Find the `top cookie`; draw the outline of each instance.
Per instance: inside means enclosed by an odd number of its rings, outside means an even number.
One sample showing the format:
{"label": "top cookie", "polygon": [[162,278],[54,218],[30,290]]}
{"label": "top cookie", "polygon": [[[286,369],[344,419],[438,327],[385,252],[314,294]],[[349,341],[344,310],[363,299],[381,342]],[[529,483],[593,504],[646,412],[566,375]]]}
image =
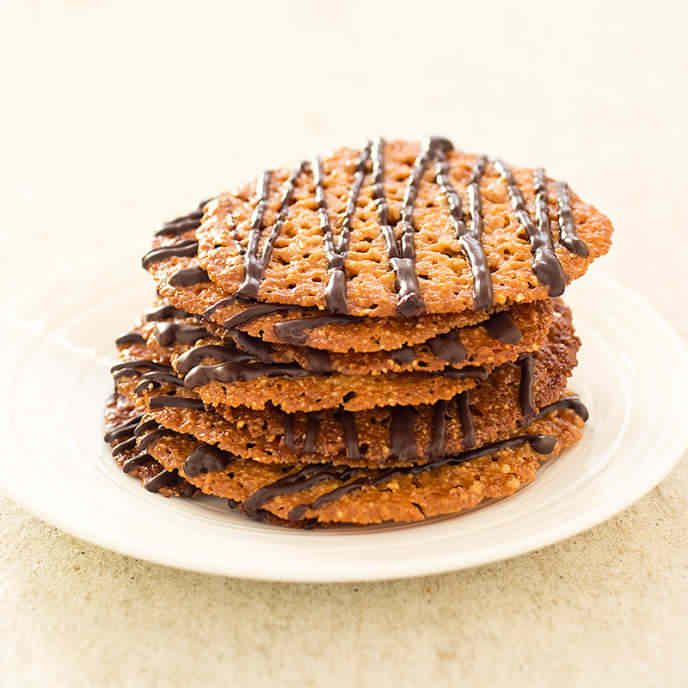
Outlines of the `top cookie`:
{"label": "top cookie", "polygon": [[609,250],[612,230],[611,221],[568,189],[567,184],[546,177],[543,169],[511,168],[501,160],[460,152],[447,139],[433,138],[423,143],[375,140],[361,150],[341,149],[331,155],[302,162],[294,170],[278,169],[262,172],[257,181],[209,202],[197,232],[199,261],[212,280],[225,292],[243,299],[308,307],[357,316],[386,317],[484,310],[561,295],[567,283],[583,274],[592,260]]}

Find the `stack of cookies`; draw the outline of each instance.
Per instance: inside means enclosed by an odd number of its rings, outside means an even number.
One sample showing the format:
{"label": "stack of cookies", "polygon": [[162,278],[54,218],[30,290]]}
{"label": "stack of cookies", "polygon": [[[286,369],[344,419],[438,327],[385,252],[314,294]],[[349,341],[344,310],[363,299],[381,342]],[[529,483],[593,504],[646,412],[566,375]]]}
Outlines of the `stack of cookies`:
{"label": "stack of cookies", "polygon": [[411,522],[470,509],[487,500],[509,496],[535,479],[538,467],[578,441],[588,412],[567,386],[579,346],[569,310],[561,298],[567,284],[609,249],[612,228],[608,219],[542,170],[510,167],[500,160],[458,151],[447,139],[433,138],[423,142],[373,140],[359,150],[346,148],[284,169],[267,170],[250,183],[206,201],[193,212],[164,224],[141,262],[156,283],[156,301],[117,342],[119,360],[112,368],[116,390],[106,409],[107,438],[117,464],[150,490],[168,496],[215,495],[252,518],[299,526]]}

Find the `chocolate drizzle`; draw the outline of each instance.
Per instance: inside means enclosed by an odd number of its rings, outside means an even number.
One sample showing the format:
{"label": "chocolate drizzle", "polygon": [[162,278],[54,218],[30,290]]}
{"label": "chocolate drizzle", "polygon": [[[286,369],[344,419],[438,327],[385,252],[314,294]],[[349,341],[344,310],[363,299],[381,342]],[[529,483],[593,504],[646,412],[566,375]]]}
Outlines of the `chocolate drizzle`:
{"label": "chocolate drizzle", "polygon": [[493,293],[489,268],[481,241],[482,235],[482,213],[480,195],[480,182],[488,161],[485,156],[477,157],[473,166],[467,189],[470,229],[465,226],[461,199],[450,181],[448,163],[442,154],[436,164],[436,181],[444,194],[449,208],[449,216],[457,238],[465,254],[471,269],[473,281],[474,310],[488,310],[493,305]]}
{"label": "chocolate drizzle", "polygon": [[390,458],[396,458],[400,460],[407,460],[417,458],[417,453],[415,433],[415,426],[416,412],[414,408],[409,406],[396,406],[391,409],[389,437],[390,445]]}
{"label": "chocolate drizzle", "polygon": [[309,412],[306,417],[306,432],[302,451],[305,453],[314,453],[316,450],[317,442],[320,430],[320,415],[316,412]]}
{"label": "chocolate drizzle", "polygon": [[140,379],[134,390],[134,395],[139,395],[145,391],[149,390],[153,387],[158,387],[164,384],[167,384],[175,386],[180,386],[184,383],[175,374],[162,371],[150,371],[141,375]]}
{"label": "chocolate drizzle", "polygon": [[518,343],[522,338],[522,334],[520,330],[513,321],[508,312],[503,312],[497,313],[490,317],[484,324],[485,329],[490,337],[504,343],[514,345]]}
{"label": "chocolate drizzle", "polygon": [[415,350],[409,346],[405,346],[401,348],[389,352],[390,359],[399,365],[404,365],[409,363],[415,360]]}
{"label": "chocolate drizzle", "polygon": [[360,450],[354,413],[344,410],[338,410],[337,415],[341,423],[345,448],[346,457],[350,459],[360,459]]}
{"label": "chocolate drizzle", "polygon": [[168,281],[171,286],[180,287],[185,287],[210,282],[210,278],[205,270],[199,266],[182,269],[172,274]]}
{"label": "chocolate drizzle", "polygon": [[316,158],[313,164],[313,170],[320,223],[327,260],[328,282],[325,289],[326,307],[330,312],[337,314],[347,314],[345,259],[349,250],[352,220],[356,211],[358,198],[364,181],[373,143],[369,141],[359,156],[356,166],[353,181],[350,191],[337,242],[334,238],[325,202],[325,197],[322,176],[322,164],[320,159]]}
{"label": "chocolate drizzle", "polygon": [[325,315],[313,318],[305,318],[278,322],[273,325],[273,329],[278,338],[284,342],[297,345],[302,345],[308,340],[308,331],[315,328],[327,325],[349,323],[360,319],[345,315]]}
{"label": "chocolate drizzle", "polygon": [[456,407],[456,415],[461,428],[463,449],[472,449],[476,441],[472,413],[470,407],[469,391],[464,391],[449,401],[440,400],[433,405],[433,412],[430,444],[427,452],[429,457],[435,459],[444,456],[446,449],[449,414],[451,406]]}
{"label": "chocolate drizzle", "polygon": [[156,339],[161,346],[172,346],[176,344],[191,344],[200,339],[209,338],[211,335],[204,327],[190,324],[171,322],[161,324],[156,326]]}
{"label": "chocolate drizzle", "polygon": [[186,459],[183,465],[184,473],[192,477],[211,472],[219,472],[238,459],[236,456],[212,446],[206,445],[199,445]]}
{"label": "chocolate drizzle", "polygon": [[128,346],[134,344],[146,344],[146,339],[140,332],[130,331],[116,338],[115,343],[117,347],[121,347]]}
{"label": "chocolate drizzle", "polygon": [[122,465],[122,471],[125,473],[130,473],[136,468],[150,461],[154,461],[153,457],[147,453],[143,452],[136,455],[126,460]]}
{"label": "chocolate drizzle", "polygon": [[238,351],[235,347],[231,347],[225,344],[224,346],[216,345],[201,345],[190,349],[178,357],[175,363],[176,370],[182,375],[186,375],[191,370],[197,366],[206,358],[225,363],[249,363],[255,360],[252,355]]}
{"label": "chocolate drizzle", "polygon": [[527,233],[533,255],[533,269],[539,281],[549,288],[548,292],[550,297],[560,296],[564,292],[566,284],[566,278],[552,245],[548,211],[544,170],[538,167],[533,176],[535,196],[536,225],[534,224],[527,209],[521,192],[508,166],[502,160],[495,160],[494,165],[506,184],[512,207],[517,218]]}
{"label": "chocolate drizzle", "polygon": [[200,225],[203,215],[203,209],[210,199],[206,199],[201,202],[196,210],[192,212],[174,219],[166,223],[163,228],[156,232],[156,236],[177,236],[195,229]]}
{"label": "chocolate drizzle", "polygon": [[169,407],[190,409],[197,410],[206,410],[203,402],[199,399],[186,397],[166,395],[159,395],[150,398],[148,405],[153,410]]}
{"label": "chocolate drizzle", "polygon": [[433,354],[442,360],[452,363],[459,363],[464,361],[466,357],[466,351],[461,341],[457,330],[454,330],[449,333],[438,335],[430,339],[426,342]]}
{"label": "chocolate drizzle", "polygon": [[588,257],[589,251],[587,246],[584,241],[577,236],[573,214],[571,208],[569,190],[568,185],[564,182],[559,182],[556,186],[559,212],[558,216],[559,234],[559,243],[573,253],[581,257]]}
{"label": "chocolate drizzle", "polygon": [[275,365],[254,363],[246,366],[236,363],[229,362],[210,365],[197,365],[184,377],[184,385],[188,388],[193,388],[209,384],[214,381],[228,383],[253,380],[259,377],[284,377],[297,378],[307,376],[312,373],[295,365]]}
{"label": "chocolate drizzle", "polygon": [[170,305],[164,305],[159,308],[146,312],[145,316],[145,320],[149,322],[154,322],[180,318],[184,318],[190,315],[186,312]]}
{"label": "chocolate drizzle", "polygon": [[[256,303],[249,306],[241,312],[235,314],[224,321],[223,326],[228,329],[232,329],[257,319],[266,315],[284,311],[302,310],[301,307],[292,305],[282,304]],[[204,312],[203,317],[207,317],[220,308],[236,302],[233,296],[221,300],[212,306]]]}
{"label": "chocolate drizzle", "polygon": [[133,434],[135,428],[143,417],[143,414],[136,414],[131,418],[111,428],[104,436],[104,441],[107,443],[111,443],[118,439],[129,437]]}
{"label": "chocolate drizzle", "polygon": [[178,474],[174,471],[169,471],[165,469],[143,482],[144,489],[155,493],[159,492],[161,488],[174,486],[179,480]]}
{"label": "chocolate drizzle", "polygon": [[[426,464],[406,467],[395,467],[379,472],[374,472],[362,475],[349,483],[338,487],[321,495],[310,504],[301,504],[291,509],[288,515],[290,521],[299,520],[307,510],[316,510],[346,495],[368,486],[375,487],[387,482],[396,475],[417,475],[445,466],[454,466],[507,449],[516,449],[528,443],[538,454],[550,454],[556,446],[556,437],[536,434],[528,434],[492,443],[452,456],[441,458]],[[274,498],[304,491],[320,483],[328,480],[347,481],[356,475],[356,469],[345,467],[328,466],[309,466],[260,489],[245,502],[248,516],[256,518],[261,507]]]}
{"label": "chocolate drizzle", "polygon": [[332,372],[331,359],[328,351],[319,349],[307,348],[307,347],[303,349],[303,353],[306,359],[306,363],[305,368],[310,371],[317,374],[324,374]]}
{"label": "chocolate drizzle", "polygon": [[151,265],[157,262],[165,260],[171,257],[192,257],[197,255],[198,249],[198,242],[194,239],[188,239],[169,246],[164,246],[152,249],[142,257],[142,268],[147,269]]}
{"label": "chocolate drizzle", "polygon": [[586,407],[577,395],[572,395],[563,398],[551,404],[542,407],[538,413],[530,417],[527,422],[531,423],[547,415],[553,411],[563,409],[569,409],[573,411],[585,422],[589,419],[589,413]]}
{"label": "chocolate drizzle", "polygon": [[463,448],[467,450],[475,446],[475,436],[473,419],[470,407],[469,391],[464,391],[455,398],[458,416],[462,432],[462,440]]}
{"label": "chocolate drizzle", "polygon": [[529,422],[535,413],[535,409],[533,400],[534,392],[534,374],[535,360],[532,353],[528,353],[521,356],[518,360],[520,368],[519,401],[524,422]]}
{"label": "chocolate drizzle", "polygon": [[421,294],[415,267],[415,251],[413,213],[420,183],[427,164],[442,148],[451,144],[444,139],[429,139],[424,145],[414,163],[404,195],[398,227],[400,228],[400,242],[396,235],[395,230],[389,223],[389,211],[384,188],[384,140],[380,138],[375,141],[372,149],[373,165],[373,198],[376,204],[379,224],[387,249],[389,262],[395,274],[395,285],[397,293],[397,312],[406,317],[416,316],[424,312],[425,308]]}
{"label": "chocolate drizzle", "polygon": [[162,364],[146,359],[131,359],[133,360],[125,361],[114,365],[109,369],[116,381],[120,377],[140,374],[143,371],[152,371],[171,372],[172,370],[169,365]]}
{"label": "chocolate drizzle", "polygon": [[269,183],[271,174],[268,170],[263,174],[258,189],[258,200],[254,212],[248,237],[248,246],[244,257],[245,271],[244,279],[234,294],[234,298],[253,299],[257,298],[260,285],[263,279],[265,270],[270,261],[274,245],[286,220],[293,196],[297,179],[304,171],[306,163],[302,162],[291,174],[284,186],[281,200],[276,219],[263,245],[259,256],[259,244],[263,229],[263,223],[269,189]]}

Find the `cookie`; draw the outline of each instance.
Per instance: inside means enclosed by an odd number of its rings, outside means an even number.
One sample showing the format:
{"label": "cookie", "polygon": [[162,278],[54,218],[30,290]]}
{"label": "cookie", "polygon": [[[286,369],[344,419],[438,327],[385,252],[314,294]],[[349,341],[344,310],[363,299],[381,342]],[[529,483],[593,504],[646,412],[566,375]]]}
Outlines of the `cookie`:
{"label": "cookie", "polygon": [[237,349],[253,356],[263,363],[294,363],[303,369],[318,373],[336,372],[345,375],[372,375],[391,372],[438,372],[446,368],[459,369],[468,366],[493,366],[516,359],[520,354],[536,350],[545,341],[553,316],[553,303],[548,300],[529,304],[523,304],[494,315],[479,325],[456,329],[420,344],[386,352],[354,353],[332,353],[322,349],[281,344],[271,344],[236,330],[227,330],[176,310],[177,315],[174,319],[159,317],[170,313],[164,309],[151,310],[145,317],[149,321],[154,317],[162,321],[151,327],[149,322],[142,324],[138,334],[131,332],[127,336],[140,341],[147,340],[148,348],[165,360],[175,360],[175,368],[184,375],[194,364],[237,360],[241,355]]}
{"label": "cookie", "polygon": [[152,429],[140,439],[146,450],[168,470],[175,471],[205,493],[225,498],[235,507],[238,503],[249,517],[260,518],[266,513],[285,523],[304,525],[340,523],[362,525],[391,522],[412,522],[473,508],[485,500],[509,496],[534,480],[538,468],[542,462],[553,458],[580,439],[583,419],[570,409],[554,407],[517,434],[507,439],[417,466],[375,470],[327,464],[284,466],[270,465],[242,459],[168,430]]}
{"label": "cookie", "polygon": [[548,178],[542,169],[511,168],[502,160],[457,151],[447,139],[432,138],[422,143],[376,139],[360,150],[342,149],[330,155],[303,162],[293,169],[266,170],[255,183],[221,195],[206,205],[203,220],[196,232],[200,265],[225,293],[248,300],[312,307],[334,313],[371,317],[411,317],[426,313],[457,313],[562,295],[566,283],[583,275],[591,261],[608,251],[612,228],[607,218],[572,192],[567,185]]}

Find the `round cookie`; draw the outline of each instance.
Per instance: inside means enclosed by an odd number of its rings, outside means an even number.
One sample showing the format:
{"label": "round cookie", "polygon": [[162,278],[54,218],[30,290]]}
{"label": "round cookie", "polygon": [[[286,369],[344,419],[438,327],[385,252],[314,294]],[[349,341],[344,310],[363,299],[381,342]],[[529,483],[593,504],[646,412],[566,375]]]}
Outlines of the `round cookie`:
{"label": "round cookie", "polygon": [[328,465],[276,466],[239,459],[187,437],[168,431],[152,430],[153,439],[149,441],[142,435],[146,448],[167,470],[174,470],[205,493],[228,499],[233,507],[240,501],[242,510],[253,518],[261,518],[266,512],[286,523],[304,525],[341,523],[363,525],[390,522],[411,522],[472,508],[485,500],[509,496],[534,480],[537,469],[542,462],[553,458],[580,439],[583,421],[573,410],[556,408],[516,435],[504,441],[419,466],[371,470]]}
{"label": "round cookie", "polygon": [[456,313],[482,310],[562,295],[566,283],[583,275],[591,261],[608,251],[613,227],[607,218],[561,183],[546,177],[542,169],[510,168],[503,161],[457,151],[447,139],[434,138],[424,142],[374,140],[361,150],[341,149],[325,157],[302,162],[297,168],[268,170],[253,183],[209,201],[196,235],[200,265],[225,294],[253,301],[312,307],[332,313],[371,317],[413,317],[426,313]]}
{"label": "round cookie", "polygon": [[[236,330],[227,330],[178,311],[173,319],[167,318],[151,327],[149,323],[145,323],[138,339],[146,337],[148,347],[163,360],[171,360],[176,370],[185,375],[194,364],[237,360],[241,355],[237,350],[250,354],[263,363],[295,364],[300,367],[317,373],[336,372],[345,375],[371,375],[393,372],[438,372],[446,368],[459,369],[468,366],[493,366],[516,359],[519,355],[539,348],[545,340],[553,318],[553,302],[548,300],[529,304],[523,304],[494,315],[481,324],[453,330],[423,343],[395,350],[364,353],[332,353],[322,349],[280,344],[271,344]],[[157,313],[167,315],[169,310],[160,309],[150,312],[154,317],[163,320]]]}

